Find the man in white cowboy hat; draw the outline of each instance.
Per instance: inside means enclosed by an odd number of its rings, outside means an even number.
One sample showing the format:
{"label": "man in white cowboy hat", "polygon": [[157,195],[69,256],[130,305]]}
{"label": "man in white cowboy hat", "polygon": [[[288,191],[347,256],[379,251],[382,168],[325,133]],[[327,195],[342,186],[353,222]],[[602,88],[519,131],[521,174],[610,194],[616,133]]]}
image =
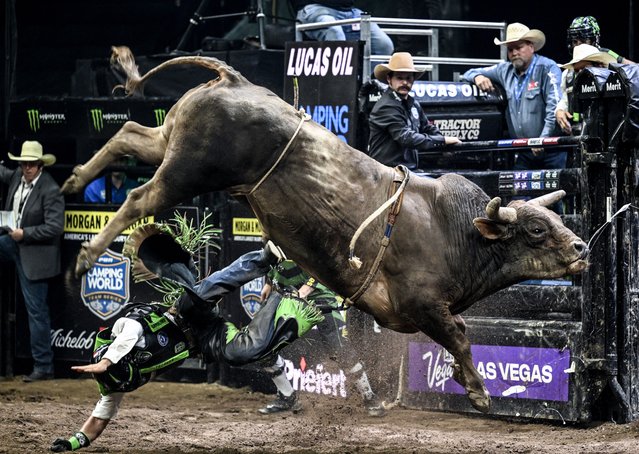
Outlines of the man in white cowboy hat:
{"label": "man in white cowboy hat", "polygon": [[370,133],[369,138],[369,155],[384,164],[390,166],[404,165],[412,170],[419,170],[419,164],[418,151],[449,145],[462,143],[457,137],[444,136],[434,124],[430,124],[419,103],[409,94],[413,84],[423,73],[415,68],[412,56],[406,52],[397,52],[392,55],[388,64],[379,64],[373,69],[376,79],[388,85],[388,89],[384,92],[373,108],[369,118]]}
{"label": "man in white cowboy hat", "polygon": [[[596,19],[592,16],[580,16],[573,19],[567,31],[567,44],[570,55],[574,60],[576,47],[583,45],[589,45],[594,48],[599,52],[608,54],[607,61],[628,64],[635,63],[607,48],[601,47],[600,42],[601,34],[600,27]],[[572,93],[574,80],[576,72],[573,68],[563,65],[566,69],[562,72],[561,87],[563,95],[557,106],[555,113],[557,122],[560,128],[567,134],[572,134],[572,129],[571,120],[579,120],[578,115],[574,117],[574,112],[572,112]],[[592,66],[599,66],[605,63],[600,61]],[[595,53],[592,49],[588,49],[592,55]],[[585,53],[585,47],[580,52]]]}
{"label": "man in white cowboy hat", "polygon": [[16,271],[27,310],[29,324],[31,351],[34,362],[33,370],[30,375],[24,377],[24,381],[44,380],[53,378],[53,353],[51,347],[51,331],[48,302],[47,304],[48,279],[60,273],[61,237],[64,220],[64,200],[59,186],[49,174],[43,171],[43,167],[51,165],[57,160],[53,154],[43,154],[43,146],[38,141],[24,141],[19,157],[8,153],[10,159],[19,162],[19,168],[14,171],[0,164],[0,181],[8,185],[7,198],[5,202],[5,210],[13,212],[15,223],[10,229],[3,229],[0,235],[0,262],[15,262]]}
{"label": "man in white cowboy hat", "polygon": [[[529,138],[555,136],[558,132],[555,120],[555,108],[561,97],[560,83],[561,75],[560,69],[554,61],[536,53],[545,45],[545,34],[539,30],[531,29],[520,23],[508,24],[505,40],[493,39],[496,45],[507,47],[508,61],[490,67],[470,69],[462,77],[467,81],[475,84],[484,91],[494,91],[493,83],[499,83],[507,93],[508,107],[506,114],[508,129],[511,138]],[[566,163],[566,153],[539,148],[518,153],[514,169],[541,169],[564,168]]]}

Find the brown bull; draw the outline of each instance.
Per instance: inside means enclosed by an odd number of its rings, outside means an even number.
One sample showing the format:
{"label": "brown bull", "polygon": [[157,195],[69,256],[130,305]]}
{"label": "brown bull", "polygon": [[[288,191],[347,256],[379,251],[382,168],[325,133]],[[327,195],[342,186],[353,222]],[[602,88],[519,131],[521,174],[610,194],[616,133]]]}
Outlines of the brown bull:
{"label": "brown bull", "polygon": [[[66,193],[77,192],[111,162],[128,153],[160,168],[148,183],[132,191],[118,213],[94,239],[84,244],[76,262],[76,275],[84,274],[118,234],[138,219],[166,209],[202,193],[223,190],[246,196],[265,232],[298,264],[341,295],[352,296],[356,307],[373,315],[380,325],[404,333],[422,331],[449,351],[456,360],[456,380],[465,387],[473,407],[481,411],[489,411],[490,399],[482,379],[473,365],[469,343],[459,313],[481,298],[524,279],[554,278],[579,272],[586,267],[587,245],[565,227],[557,215],[544,207],[562,197],[563,190],[528,203],[516,202],[501,208],[499,198],[490,200],[479,187],[460,176],[449,174],[433,180],[413,175],[404,188],[401,204],[389,242],[384,233],[389,224],[388,208],[366,225],[365,220],[388,200],[397,187],[398,171],[381,164],[344,143],[325,128],[308,120],[267,89],[254,85],[222,61],[201,57],[181,57],[165,62],[141,78],[127,49],[114,47],[114,56],[130,77],[126,87],[131,93],[157,72],[174,65],[198,65],[215,71],[218,77],[187,92],[168,113],[163,127],[149,128],[130,121],[85,165],[78,166],[62,188]],[[349,243],[363,224],[355,249],[363,265],[359,268],[349,266]],[[385,244],[389,244],[380,262],[376,259]]]}

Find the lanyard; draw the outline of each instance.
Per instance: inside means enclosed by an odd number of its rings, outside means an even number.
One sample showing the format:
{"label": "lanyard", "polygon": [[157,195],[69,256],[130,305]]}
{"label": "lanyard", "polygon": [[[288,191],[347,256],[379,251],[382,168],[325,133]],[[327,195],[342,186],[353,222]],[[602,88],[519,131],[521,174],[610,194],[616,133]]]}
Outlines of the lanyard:
{"label": "lanyard", "polygon": [[[527,70],[525,75],[524,80],[518,79],[517,86],[515,89],[515,98],[517,102],[520,102],[523,91],[527,84],[534,70],[537,60],[537,55],[535,54],[532,62],[530,66]],[[517,77],[516,75],[515,73],[515,77]]]}
{"label": "lanyard", "polygon": [[28,183],[23,182],[21,186],[20,195],[19,208],[18,206],[17,218],[16,222],[19,224],[21,219],[23,210],[29,195],[33,187],[33,183],[26,184]]}

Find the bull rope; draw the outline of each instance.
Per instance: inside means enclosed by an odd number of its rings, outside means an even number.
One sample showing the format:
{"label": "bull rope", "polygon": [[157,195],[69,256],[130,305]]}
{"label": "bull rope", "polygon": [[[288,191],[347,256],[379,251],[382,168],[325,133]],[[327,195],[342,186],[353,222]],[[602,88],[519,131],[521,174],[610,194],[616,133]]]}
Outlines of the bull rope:
{"label": "bull rope", "polygon": [[311,116],[307,114],[303,108],[301,108],[295,113],[302,118],[301,119],[295,131],[275,162],[271,167],[256,184],[248,193],[244,194],[240,192],[233,193],[232,195],[244,195],[248,196],[254,193],[275,169],[286,154],[289,150],[293,142],[298,135],[304,122],[311,120]]}
{"label": "bull rope", "polygon": [[[369,224],[385,210],[392,205],[388,215],[388,219],[383,238],[375,260],[368,273],[364,281],[357,291],[350,297],[345,299],[345,306],[351,306],[367,290],[378,270],[386,250],[390,242],[390,238],[396,218],[400,211],[403,199],[403,194],[406,186],[410,178],[410,173],[405,166],[401,165],[395,168],[395,171],[403,173],[403,178],[392,196],[365,220],[359,227],[353,236],[349,245],[349,264],[352,268],[357,269],[361,268],[362,262],[360,258],[354,255],[354,250],[356,242],[363,231]],[[394,178],[392,184],[394,185],[401,180]]]}

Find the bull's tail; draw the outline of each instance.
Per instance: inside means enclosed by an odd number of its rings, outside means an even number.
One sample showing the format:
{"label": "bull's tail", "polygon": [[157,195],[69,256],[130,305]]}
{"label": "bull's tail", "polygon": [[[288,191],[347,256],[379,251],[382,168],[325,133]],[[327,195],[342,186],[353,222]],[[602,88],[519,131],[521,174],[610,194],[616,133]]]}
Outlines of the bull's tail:
{"label": "bull's tail", "polygon": [[124,89],[128,95],[141,92],[145,82],[155,74],[171,66],[185,65],[200,66],[211,70],[217,73],[219,78],[237,81],[244,80],[242,75],[224,62],[213,57],[191,56],[177,57],[166,61],[149,71],[143,76],[140,75],[133,55],[130,49],[125,46],[112,46],[112,53],[110,61],[112,65],[120,67],[126,75],[127,79]]}

